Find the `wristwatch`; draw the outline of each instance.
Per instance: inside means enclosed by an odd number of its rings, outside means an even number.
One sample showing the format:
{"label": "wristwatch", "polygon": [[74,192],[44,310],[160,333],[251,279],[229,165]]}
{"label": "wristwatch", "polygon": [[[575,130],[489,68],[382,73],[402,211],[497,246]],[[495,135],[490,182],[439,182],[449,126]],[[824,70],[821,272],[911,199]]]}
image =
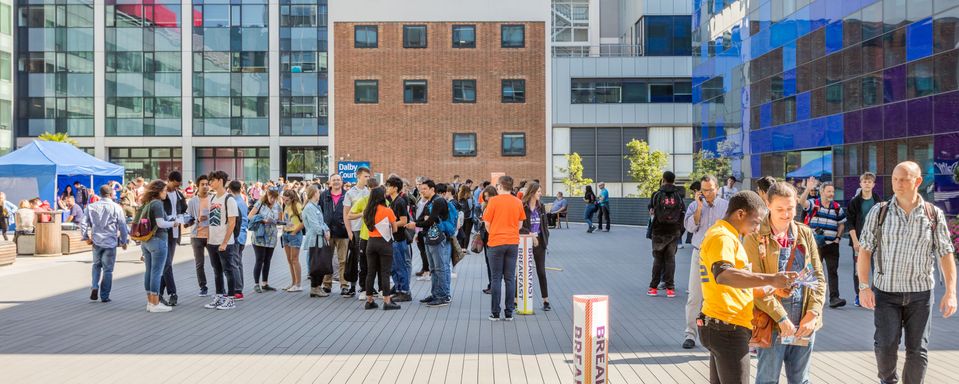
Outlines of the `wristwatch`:
{"label": "wristwatch", "polygon": [[866,283],[860,283],[858,287],[858,289],[859,291],[868,290],[871,288],[870,284]]}

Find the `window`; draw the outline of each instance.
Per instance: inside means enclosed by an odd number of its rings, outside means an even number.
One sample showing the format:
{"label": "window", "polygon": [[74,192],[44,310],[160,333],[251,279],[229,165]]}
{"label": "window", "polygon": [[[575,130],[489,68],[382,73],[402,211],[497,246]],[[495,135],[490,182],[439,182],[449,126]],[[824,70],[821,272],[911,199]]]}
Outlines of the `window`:
{"label": "window", "polygon": [[378,26],[355,26],[354,35],[355,35],[354,48],[378,48]]}
{"label": "window", "polygon": [[475,157],[477,154],[476,133],[453,133],[453,157]]}
{"label": "window", "polygon": [[501,25],[501,48],[521,48],[525,47],[525,25]]}
{"label": "window", "polygon": [[636,29],[638,35],[637,39],[642,47],[645,55],[654,56],[692,56],[691,16],[645,16],[639,22]]}
{"label": "window", "polygon": [[164,178],[173,170],[182,171],[182,149],[177,147],[141,148],[119,147],[111,147],[107,151],[110,162],[126,167],[124,176],[128,180],[132,180],[138,177],[142,177],[149,180],[154,179]]}
{"label": "window", "polygon": [[525,103],[525,80],[519,79],[507,79],[502,81],[502,103]]}
{"label": "window", "polygon": [[525,133],[502,133],[502,156],[525,156],[526,152]]}
{"label": "window", "polygon": [[360,104],[367,104],[365,103],[373,104],[378,103],[378,80],[355,80],[355,103]]}
{"label": "window", "polygon": [[404,103],[410,104],[413,103],[427,103],[427,80],[406,80],[404,83]]}
{"label": "window", "polygon": [[0,100],[0,130],[10,130],[12,127],[12,102],[5,100]]}
{"label": "window", "polygon": [[427,48],[427,27],[424,25],[417,25],[413,26],[409,25],[403,25],[403,48]]}
{"label": "window", "polygon": [[195,174],[205,174],[215,170],[220,170],[224,171],[235,180],[267,180],[270,176],[270,155],[268,147],[195,147]]}
{"label": "window", "polygon": [[12,35],[12,21],[11,6],[4,4],[0,4],[0,33],[8,35]]}
{"label": "window", "polygon": [[573,104],[604,104],[660,103],[691,103],[691,82],[684,79],[642,78],[615,78],[593,79],[581,79],[573,78],[571,82],[571,100]]}
{"label": "window", "polygon": [[552,0],[552,14],[553,18],[552,29],[552,36],[553,42],[588,42],[589,38],[588,34],[589,28],[589,0]]}
{"label": "window", "polygon": [[0,52],[0,80],[11,81],[12,77],[12,63],[11,54],[7,52]]}
{"label": "window", "polygon": [[452,28],[452,48],[476,48],[476,29],[475,25],[454,25]]}
{"label": "window", "polygon": [[453,103],[476,103],[476,80],[453,80]]}

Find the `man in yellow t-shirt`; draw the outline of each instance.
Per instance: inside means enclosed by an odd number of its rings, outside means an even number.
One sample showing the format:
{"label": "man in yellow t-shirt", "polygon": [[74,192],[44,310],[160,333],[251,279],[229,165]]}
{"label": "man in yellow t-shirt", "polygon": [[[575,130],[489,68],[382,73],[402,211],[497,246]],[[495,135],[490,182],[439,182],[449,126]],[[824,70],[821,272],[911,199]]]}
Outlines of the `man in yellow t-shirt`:
{"label": "man in yellow t-shirt", "polygon": [[[359,285],[362,289],[359,295],[359,300],[367,300],[367,290],[365,286],[366,277],[368,272],[368,267],[366,255],[366,249],[370,232],[366,225],[361,225],[359,230],[360,234],[358,258],[359,265],[358,272]],[[350,207],[349,218],[352,222],[362,222],[363,218],[363,213],[368,204],[369,198],[369,192],[366,195],[354,201]],[[370,190],[380,187],[376,178],[369,178],[367,184],[368,189]]]}
{"label": "man in yellow t-shirt", "polygon": [[700,273],[703,296],[702,312],[697,322],[702,343],[710,352],[710,384],[749,383],[749,362],[748,345],[752,332],[751,326],[754,295],[753,288],[764,287],[757,291],[763,294],[771,287],[783,289],[790,287],[797,274],[793,272],[782,272],[775,274],[765,274],[753,273],[740,238],[757,231],[768,210],[759,194],[751,191],[745,191],[734,194],[730,199],[724,219],[720,220],[707,231],[700,252]]}

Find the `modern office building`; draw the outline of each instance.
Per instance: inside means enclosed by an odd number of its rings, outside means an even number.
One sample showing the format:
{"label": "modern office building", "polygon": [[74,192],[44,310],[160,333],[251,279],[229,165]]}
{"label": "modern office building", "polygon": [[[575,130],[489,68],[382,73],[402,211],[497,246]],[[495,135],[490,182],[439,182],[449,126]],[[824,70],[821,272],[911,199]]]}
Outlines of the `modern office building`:
{"label": "modern office building", "polygon": [[14,148],[15,141],[13,115],[14,85],[13,65],[14,55],[13,0],[0,0],[0,155],[6,154]]}
{"label": "modern office building", "polygon": [[552,0],[552,152],[551,182],[553,191],[566,191],[561,179],[565,178],[566,154],[577,153],[581,156],[585,177],[607,184],[611,196],[618,197],[638,194],[637,183],[628,175],[629,165],[625,159],[627,143],[633,139],[647,141],[652,149],[666,152],[668,156],[667,170],[672,170],[681,178],[687,177],[692,170],[691,59],[690,18],[692,3],[667,0],[638,1],[634,0]]}
{"label": "modern office building", "polygon": [[861,0],[857,1],[807,0],[736,1],[724,2],[698,0],[693,3],[693,90],[696,149],[719,151],[734,159],[734,170],[747,179],[768,175],[792,179],[813,176],[836,182],[838,199],[851,199],[858,188],[858,175],[867,171],[879,174],[878,190],[886,196],[891,194],[890,175],[898,161],[917,160],[923,171],[922,192],[952,213],[959,211],[954,173],[959,155],[959,54],[959,2],[920,0]]}
{"label": "modern office building", "polygon": [[[23,145],[44,132],[66,132],[95,156],[127,166],[127,176],[160,177],[177,168],[189,177],[218,168],[245,180],[273,178],[281,175],[310,177],[328,173],[327,30],[327,0],[142,0],[65,0],[53,2],[19,2],[16,9],[16,126],[18,144]],[[4,118],[3,100],[14,99],[5,93],[9,76],[0,78],[0,121]],[[0,22],[0,51],[6,48],[10,28]],[[0,71],[10,66],[0,53]]]}
{"label": "modern office building", "polygon": [[492,172],[504,172],[518,179],[546,179],[548,166],[549,49],[547,0],[508,1],[432,0],[406,0],[400,5],[390,0],[356,0],[330,2],[331,45],[330,58],[332,112],[329,119],[334,128],[331,150],[334,161],[368,161],[374,172],[395,172],[406,177],[421,175],[444,181],[456,174],[476,180],[489,180]]}

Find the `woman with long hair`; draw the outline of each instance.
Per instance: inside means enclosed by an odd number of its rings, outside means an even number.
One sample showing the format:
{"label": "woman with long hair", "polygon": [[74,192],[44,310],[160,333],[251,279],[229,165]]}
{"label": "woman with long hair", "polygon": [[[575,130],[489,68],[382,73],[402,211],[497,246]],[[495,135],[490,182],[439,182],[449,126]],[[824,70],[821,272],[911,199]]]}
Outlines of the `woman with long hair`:
{"label": "woman with long hair", "polygon": [[[399,227],[395,213],[389,207],[386,202],[386,192],[384,187],[376,187],[371,190],[368,203],[363,213],[363,225],[369,230],[369,237],[366,247],[367,271],[365,286],[367,290],[365,309],[378,309],[375,299],[374,281],[378,279],[384,302],[383,309],[388,310],[400,309],[400,305],[393,303],[390,288],[390,280],[393,258],[392,240],[388,241],[383,236],[392,237]],[[388,234],[382,234],[376,226],[376,224],[386,219],[390,226]]]}
{"label": "woman with long hair", "polygon": [[542,190],[537,182],[533,182],[527,186],[527,190],[522,200],[526,218],[523,222],[520,232],[522,233],[534,235],[534,241],[533,254],[535,267],[543,301],[543,307],[544,311],[550,311],[551,307],[548,297],[548,291],[545,264],[545,258],[547,250],[549,235],[548,227],[545,223],[546,214],[545,207],[541,202]]}
{"label": "woman with long hair", "polygon": [[141,207],[137,214],[137,218],[141,223],[145,220],[157,229],[151,238],[140,244],[145,267],[144,286],[147,293],[147,312],[170,312],[172,308],[160,302],[159,294],[161,279],[168,255],[168,241],[169,231],[176,223],[175,219],[166,217],[163,201],[167,198],[166,183],[162,180],[155,180],[146,187],[140,201]]}
{"label": "woman with long hair", "polygon": [[74,197],[72,185],[67,185],[59,195],[57,201],[58,209],[69,210],[66,205],[66,201],[68,197]]}
{"label": "woman with long hair", "polygon": [[461,185],[458,192],[455,195],[455,203],[459,212],[464,214],[463,226],[456,236],[461,248],[464,252],[468,251],[469,242],[473,227],[472,204],[472,194],[468,186]]}
{"label": "woman with long hair", "polygon": [[[491,269],[488,256],[488,246],[489,234],[485,225],[485,222],[481,221],[478,224],[480,227],[478,236],[482,236],[484,247],[484,260],[486,264],[487,274],[487,287],[482,291],[486,294],[491,294]],[[490,198],[498,195],[495,185],[490,185],[485,188],[481,194],[482,200],[482,211],[485,211],[487,205]],[[482,217],[481,213],[480,217]]]}
{"label": "woman with long hair", "polygon": [[281,208],[279,202],[279,194],[277,190],[273,189],[262,195],[260,200],[256,202],[249,214],[251,229],[254,234],[252,242],[255,256],[254,272],[255,292],[260,293],[264,291],[276,291],[268,282],[270,268],[277,241],[277,224],[281,216]]}
{"label": "woman with long hair", "polygon": [[592,233],[596,229],[593,225],[593,216],[598,208],[596,203],[597,199],[596,195],[590,185],[585,186],[585,192],[584,199],[586,206],[584,214],[584,219],[588,226],[587,232]]}
{"label": "woman with long hair", "polygon": [[[305,194],[307,204],[302,213],[306,232],[301,247],[301,252],[306,252],[310,255],[309,250],[314,247],[321,248],[325,245],[329,245],[331,233],[329,228],[324,219],[322,209],[319,203],[320,199],[320,191],[319,186],[315,185],[308,187]],[[311,289],[310,292],[310,297],[328,297],[330,294],[323,289],[324,274],[314,268],[318,263],[311,259],[308,263]]]}
{"label": "woman with long hair", "polygon": [[302,215],[303,206],[300,201],[298,193],[292,189],[285,190],[282,196],[284,205],[283,218],[285,225],[283,229],[283,234],[281,238],[281,242],[285,252],[289,266],[292,280],[291,285],[283,290],[289,292],[299,292],[303,290],[300,286],[301,278],[301,267],[299,261],[300,248],[302,244],[304,230]]}

